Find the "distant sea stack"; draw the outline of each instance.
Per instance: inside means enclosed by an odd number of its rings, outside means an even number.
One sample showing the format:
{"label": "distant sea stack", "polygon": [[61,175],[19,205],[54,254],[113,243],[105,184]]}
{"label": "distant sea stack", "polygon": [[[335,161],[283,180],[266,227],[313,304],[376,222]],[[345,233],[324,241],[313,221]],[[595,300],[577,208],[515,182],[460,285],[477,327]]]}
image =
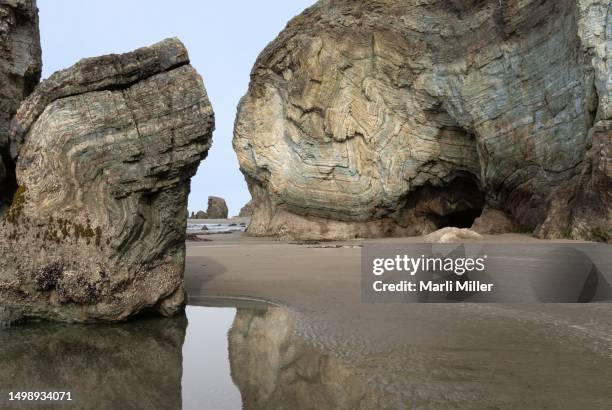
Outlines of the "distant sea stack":
{"label": "distant sea stack", "polygon": [[239,105],[233,144],[253,198],[254,212],[248,233],[298,238],[344,238],[425,234],[446,226],[469,228],[485,207],[497,220],[544,238],[565,238],[612,241],[612,131],[611,72],[609,66],[611,3],[588,0],[527,0],[375,1],[321,0],[292,20],[281,34],[261,53],[252,71],[249,89]]}
{"label": "distant sea stack", "polygon": [[198,211],[195,215],[195,219],[208,219],[208,214],[204,211]]}
{"label": "distant sea stack", "polygon": [[17,189],[15,173],[15,165],[9,153],[9,133],[10,121],[17,110],[21,101],[27,97],[39,81],[42,67],[40,42],[38,26],[38,11],[35,0],[0,1],[0,218],[11,202],[13,194]]}
{"label": "distant sea stack", "polygon": [[241,209],[238,216],[241,217],[251,217],[253,212],[253,204],[252,200],[249,200]]}
{"label": "distant sea stack", "polygon": [[202,79],[190,64],[187,51],[178,39],[168,39],[159,43],[124,54],[84,59],[68,69],[57,72],[41,83],[21,105],[11,124],[10,139],[12,158],[16,164],[17,188],[10,207],[0,225],[0,310],[12,318],[31,317],[80,322],[119,321],[144,311],[171,315],[182,309],[185,303],[184,273],[187,202],[191,179],[211,145],[214,117]]}
{"label": "distant sea stack", "polygon": [[208,219],[224,219],[228,218],[228,208],[224,199],[219,197],[213,196],[208,196],[208,207],[206,213]]}

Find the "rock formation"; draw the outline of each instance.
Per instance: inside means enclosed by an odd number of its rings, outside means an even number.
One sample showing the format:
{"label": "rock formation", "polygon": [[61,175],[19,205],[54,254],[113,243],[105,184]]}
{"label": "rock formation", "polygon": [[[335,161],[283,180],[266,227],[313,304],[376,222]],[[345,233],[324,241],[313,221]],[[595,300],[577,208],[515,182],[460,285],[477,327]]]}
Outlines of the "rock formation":
{"label": "rock formation", "polygon": [[41,52],[38,28],[38,12],[35,0],[14,0],[0,2],[0,217],[9,205],[13,194],[17,189],[15,173],[15,165],[9,154],[9,138],[8,133],[11,119],[17,110],[21,102],[33,89],[39,80],[41,72]]}
{"label": "rock formation", "polygon": [[485,206],[480,216],[475,219],[471,229],[476,232],[482,234],[498,234],[516,232],[522,232],[522,227],[517,222],[513,220],[504,212]]}
{"label": "rock formation", "polygon": [[425,242],[438,243],[450,243],[463,242],[467,240],[481,240],[484,238],[480,234],[469,229],[463,228],[450,227],[446,227],[430,233],[423,238]]}
{"label": "rock formation", "polygon": [[[34,323],[0,331],[0,384],[8,391],[60,391],[64,389],[71,392],[73,402],[77,408],[113,409],[118,407],[127,408],[168,409],[181,407],[181,384],[183,358],[182,349],[186,334],[187,318],[182,314],[170,319],[150,318],[137,321],[127,326],[91,326],[57,323]],[[24,408],[38,408],[24,404]]]}
{"label": "rock formation", "polygon": [[70,68],[57,72],[41,83],[21,105],[13,120],[10,133],[12,158],[16,161],[17,190],[0,228],[0,303],[11,317],[25,316],[70,321],[119,321],[141,312],[157,312],[170,316],[183,308],[185,301],[183,275],[185,259],[186,205],[191,178],[210,147],[214,116],[201,78],[190,65],[186,49],[178,39],[168,39],[159,43],[124,54],[85,59]]}
{"label": "rock formation", "polygon": [[254,201],[254,214],[248,231],[254,235],[273,235],[312,239],[424,234],[445,226],[468,228],[485,207],[500,211],[539,237],[608,240],[612,237],[611,71],[607,61],[611,42],[612,15],[610,2],[595,0],[559,0],[377,1],[321,0],[290,22],[285,30],[261,53],[252,71],[249,89],[239,106],[234,133],[234,147]]}
{"label": "rock formation", "polygon": [[206,214],[209,219],[224,219],[228,218],[228,208],[224,199],[220,197],[210,196],[208,198],[208,206]]}
{"label": "rock formation", "polygon": [[195,215],[195,219],[208,219],[208,214],[204,211],[198,211]]}
{"label": "rock formation", "polygon": [[251,200],[248,201],[241,209],[238,216],[241,217],[251,217],[253,213],[253,201]]}

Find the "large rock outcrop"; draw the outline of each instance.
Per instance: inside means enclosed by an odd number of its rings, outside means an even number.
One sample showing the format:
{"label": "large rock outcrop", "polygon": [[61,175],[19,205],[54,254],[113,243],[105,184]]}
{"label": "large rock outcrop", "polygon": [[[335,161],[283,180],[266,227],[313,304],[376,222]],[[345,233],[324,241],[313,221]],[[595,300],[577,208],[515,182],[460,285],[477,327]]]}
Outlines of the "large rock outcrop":
{"label": "large rock outcrop", "polygon": [[209,196],[208,199],[208,205],[206,213],[208,219],[224,219],[228,218],[228,208],[224,199],[219,197]]}
{"label": "large rock outcrop", "polygon": [[35,0],[1,0],[0,5],[0,218],[10,203],[12,196],[17,189],[15,173],[15,165],[9,153],[9,128],[11,119],[17,110],[21,102],[33,89],[39,80],[42,68],[40,43],[38,27],[38,12]]}
{"label": "large rock outcrop", "polygon": [[311,238],[333,238],[423,234],[445,226],[469,227],[485,206],[502,212],[539,237],[609,240],[612,235],[611,104],[612,73],[608,60],[612,39],[611,2],[598,0],[564,0],[374,1],[322,0],[291,21],[285,30],[261,53],[252,71],[249,90],[240,103],[235,127],[234,146],[256,207],[249,230],[250,234]]}
{"label": "large rock outcrop", "polygon": [[210,147],[214,116],[201,78],[190,64],[186,49],[178,39],[168,39],[154,45],[123,54],[84,59],[70,68],[57,72],[41,83],[19,108],[11,127],[11,151],[15,160],[18,189],[0,228],[0,304],[11,317],[32,317],[83,322],[123,320],[137,313],[149,311],[170,315],[183,308],[185,301],[183,277],[185,258],[186,206],[191,178]]}

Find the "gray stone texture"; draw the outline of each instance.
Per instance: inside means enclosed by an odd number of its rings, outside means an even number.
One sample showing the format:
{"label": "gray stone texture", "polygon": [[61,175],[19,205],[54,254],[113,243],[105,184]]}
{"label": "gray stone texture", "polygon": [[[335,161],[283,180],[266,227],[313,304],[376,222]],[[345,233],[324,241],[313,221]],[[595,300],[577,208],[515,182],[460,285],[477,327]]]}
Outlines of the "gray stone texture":
{"label": "gray stone texture", "polygon": [[251,217],[253,212],[253,204],[252,200],[249,200],[241,209],[238,216],[241,217]]}
{"label": "gray stone texture", "polygon": [[251,234],[314,239],[426,234],[444,226],[457,226],[457,218],[477,215],[485,207],[500,211],[539,237],[611,241],[612,211],[611,103],[612,73],[608,60],[612,46],[612,4],[606,0],[478,0],[374,1],[322,0],[292,20],[283,32],[261,53],[253,69],[249,89],[240,104],[235,125],[234,147],[253,198],[254,214],[248,230]]}
{"label": "gray stone texture", "polygon": [[201,78],[189,63],[187,51],[178,39],[168,39],[159,43],[124,54],[84,59],[68,69],[57,72],[41,83],[21,105],[11,125],[11,153],[16,162],[17,191],[0,227],[0,304],[20,316],[83,322],[124,320],[138,313],[149,312],[171,315],[182,309],[186,298],[183,280],[185,259],[186,205],[191,179],[211,145],[214,116]]}
{"label": "gray stone texture", "polygon": [[228,208],[224,199],[219,197],[209,196],[208,199],[208,207],[206,212],[207,218],[212,219],[224,219],[228,218]]}
{"label": "gray stone texture", "polygon": [[33,89],[39,80],[42,68],[40,43],[38,28],[38,12],[35,0],[0,0],[0,217],[7,208],[17,187],[15,175],[15,165],[9,153],[9,129],[11,119],[17,110],[21,102]]}

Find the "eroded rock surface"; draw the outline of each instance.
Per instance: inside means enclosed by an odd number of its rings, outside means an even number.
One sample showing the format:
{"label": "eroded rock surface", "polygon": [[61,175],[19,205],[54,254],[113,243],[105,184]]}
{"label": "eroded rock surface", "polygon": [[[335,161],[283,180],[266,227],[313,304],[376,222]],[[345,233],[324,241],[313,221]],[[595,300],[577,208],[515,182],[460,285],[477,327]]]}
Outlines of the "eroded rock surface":
{"label": "eroded rock surface", "polygon": [[41,59],[41,52],[38,27],[38,12],[35,0],[1,0],[0,5],[0,217],[9,205],[16,188],[15,165],[9,153],[9,129],[11,119],[17,110],[21,102],[33,89],[39,80],[42,66]]}
{"label": "eroded rock surface", "polygon": [[195,219],[206,219],[208,218],[208,214],[204,211],[198,211],[195,215]]}
{"label": "eroded rock surface", "polygon": [[185,255],[186,207],[191,178],[210,147],[214,116],[201,78],[190,65],[186,49],[178,39],[169,39],[129,53],[85,59],[43,81],[21,106],[13,121],[11,129],[11,150],[17,164],[16,173],[19,187],[0,229],[0,305],[22,316],[74,321],[118,321],[147,310],[170,316],[183,308],[185,301],[183,277]]}
{"label": "eroded rock surface", "polygon": [[251,200],[248,201],[241,209],[238,216],[241,217],[248,217],[252,216],[253,210],[253,201]]}
{"label": "eroded rock surface", "polygon": [[479,217],[475,219],[471,229],[480,234],[501,234],[506,233],[521,232],[523,229],[517,222],[513,220],[505,213],[501,211],[487,207],[485,207]]}
{"label": "eroded rock surface", "polygon": [[208,207],[206,212],[207,218],[212,219],[224,219],[228,218],[228,208],[224,199],[219,197],[209,196],[208,199]]}
{"label": "eroded rock surface", "polygon": [[612,236],[611,157],[610,153],[612,72],[608,60],[612,39],[611,2],[598,0],[563,0],[377,1],[321,0],[290,22],[285,30],[261,53],[252,71],[249,89],[240,104],[235,127],[234,147],[254,201],[254,215],[248,232],[255,235],[273,235],[311,239],[424,234],[448,225],[467,229],[485,206],[502,212],[538,236],[604,240]]}

